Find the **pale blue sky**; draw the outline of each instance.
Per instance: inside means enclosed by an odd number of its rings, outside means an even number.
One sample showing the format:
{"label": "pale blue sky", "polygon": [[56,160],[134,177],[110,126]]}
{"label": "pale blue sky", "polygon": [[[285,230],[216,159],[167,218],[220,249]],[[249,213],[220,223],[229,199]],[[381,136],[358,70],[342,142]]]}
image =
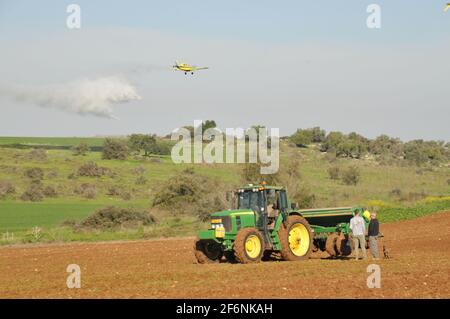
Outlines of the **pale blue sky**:
{"label": "pale blue sky", "polygon": [[[450,12],[443,13],[444,1],[436,0],[360,1],[122,1],[17,1],[0,0],[0,85],[38,86],[70,83],[80,79],[122,75],[134,85],[142,100],[112,107],[119,121],[69,113],[52,108],[39,107],[28,101],[20,101],[0,95],[0,135],[65,135],[126,134],[134,132],[166,133],[181,125],[190,124],[196,119],[214,118],[222,127],[245,127],[258,123],[280,128],[281,134],[290,134],[298,127],[320,126],[327,130],[356,131],[371,137],[385,133],[405,139],[421,138],[450,140],[449,118],[450,48]],[[197,64],[209,65],[211,69],[187,78],[183,74],[172,72],[169,67],[176,58]],[[370,31],[366,26],[366,6],[372,3],[380,4],[382,11],[382,29]],[[82,11],[82,30],[66,29],[66,6],[71,3],[80,4]]]}

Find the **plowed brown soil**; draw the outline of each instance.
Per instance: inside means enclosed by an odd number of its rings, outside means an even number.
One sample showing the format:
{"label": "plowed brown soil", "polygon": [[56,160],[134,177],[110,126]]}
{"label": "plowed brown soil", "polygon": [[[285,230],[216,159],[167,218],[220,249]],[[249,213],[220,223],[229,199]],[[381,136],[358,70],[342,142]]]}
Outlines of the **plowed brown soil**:
{"label": "plowed brown soil", "polygon": [[[444,212],[413,220],[382,225],[382,231],[386,237],[384,241],[389,248],[392,259],[376,261],[356,261],[348,259],[326,259],[324,255],[316,255],[308,261],[288,262],[272,261],[246,265],[225,263],[206,265],[196,265],[192,250],[193,238],[122,242],[13,246],[0,248],[0,297],[5,298],[87,298],[127,298],[131,297],[168,298],[356,298],[364,297],[409,298],[450,298],[450,212]],[[81,289],[68,289],[66,285],[66,268],[68,264],[78,264],[81,268]],[[367,289],[367,265],[375,263],[381,266],[381,288]]]}

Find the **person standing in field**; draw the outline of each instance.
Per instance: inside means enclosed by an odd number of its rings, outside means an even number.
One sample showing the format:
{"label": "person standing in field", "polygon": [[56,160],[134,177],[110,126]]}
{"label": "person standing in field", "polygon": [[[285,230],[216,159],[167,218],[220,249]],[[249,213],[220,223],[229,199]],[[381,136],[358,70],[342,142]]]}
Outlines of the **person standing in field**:
{"label": "person standing in field", "polygon": [[350,228],[352,232],[355,254],[355,260],[359,260],[359,246],[361,246],[362,253],[363,257],[363,260],[367,258],[365,246],[365,224],[364,220],[360,215],[360,210],[356,210],[354,216],[350,221]]}
{"label": "person standing in field", "polygon": [[375,212],[371,212],[370,217],[371,219],[368,226],[369,247],[374,260],[379,260],[378,245],[379,227],[379,223]]}

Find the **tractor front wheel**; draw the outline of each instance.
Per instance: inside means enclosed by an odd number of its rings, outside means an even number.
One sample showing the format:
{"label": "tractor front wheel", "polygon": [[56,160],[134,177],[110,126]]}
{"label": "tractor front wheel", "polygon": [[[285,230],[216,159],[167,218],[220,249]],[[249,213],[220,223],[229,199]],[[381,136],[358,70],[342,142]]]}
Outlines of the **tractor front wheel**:
{"label": "tractor front wheel", "polygon": [[233,248],[235,257],[238,262],[243,263],[255,263],[260,262],[264,251],[264,240],[261,233],[257,229],[253,228],[244,228],[237,233]]}
{"label": "tractor front wheel", "polygon": [[202,264],[219,262],[223,255],[223,251],[221,247],[216,243],[209,241],[201,240],[197,238],[194,243],[194,253],[198,263]]}
{"label": "tractor front wheel", "polygon": [[224,255],[227,261],[231,263],[236,263],[236,258],[234,254],[234,251],[230,251],[232,250],[228,251],[224,251]]}
{"label": "tractor front wheel", "polygon": [[308,259],[313,245],[312,242],[311,229],[307,220],[300,216],[295,215],[288,217],[288,221],[286,227],[282,224],[279,231],[279,237],[281,245],[281,254],[284,260],[294,261],[299,260]]}

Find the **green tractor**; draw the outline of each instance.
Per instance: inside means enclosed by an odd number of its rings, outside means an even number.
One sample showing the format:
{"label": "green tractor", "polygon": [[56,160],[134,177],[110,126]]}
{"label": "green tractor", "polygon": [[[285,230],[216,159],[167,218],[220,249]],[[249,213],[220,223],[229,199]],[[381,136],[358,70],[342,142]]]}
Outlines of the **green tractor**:
{"label": "green tractor", "polygon": [[[289,200],[285,187],[249,184],[232,193],[233,208],[211,214],[211,225],[209,229],[200,231],[194,245],[195,256],[199,263],[219,262],[224,256],[229,262],[250,263],[258,262],[276,252],[282,259],[291,261],[308,259],[312,251],[325,250],[332,256],[348,256],[352,250],[350,237],[349,222],[359,207],[348,207],[299,210]],[[362,215],[368,223],[367,212]]]}

